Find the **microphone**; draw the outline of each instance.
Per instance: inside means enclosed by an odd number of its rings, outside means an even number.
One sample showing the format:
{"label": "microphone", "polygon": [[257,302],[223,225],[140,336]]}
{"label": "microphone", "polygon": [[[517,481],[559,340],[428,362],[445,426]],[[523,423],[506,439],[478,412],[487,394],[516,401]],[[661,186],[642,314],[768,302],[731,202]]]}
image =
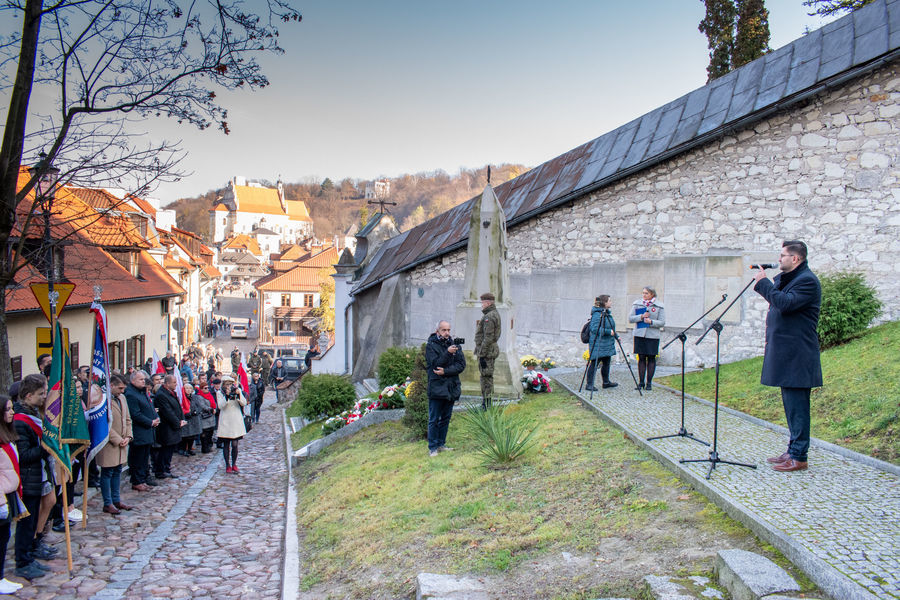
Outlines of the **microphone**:
{"label": "microphone", "polygon": [[779,264],[766,263],[761,264],[754,264],[749,266],[749,269],[774,269],[779,267]]}

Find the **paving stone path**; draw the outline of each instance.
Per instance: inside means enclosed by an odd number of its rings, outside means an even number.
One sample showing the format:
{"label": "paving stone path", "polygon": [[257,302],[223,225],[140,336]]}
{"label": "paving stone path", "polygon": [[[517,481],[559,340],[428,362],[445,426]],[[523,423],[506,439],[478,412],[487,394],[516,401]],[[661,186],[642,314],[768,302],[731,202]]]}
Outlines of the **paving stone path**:
{"label": "paving stone path", "polygon": [[160,486],[147,493],[134,492],[128,484],[122,488],[122,501],[136,508],[119,516],[104,515],[99,494],[93,494],[88,501],[88,529],[72,529],[73,569],[71,580],[66,570],[64,542],[57,543],[62,557],[48,563],[54,571],[30,584],[11,576],[14,565],[12,547],[7,553],[7,577],[26,584],[14,597],[21,598],[68,600],[93,598],[97,600],[128,599],[239,598],[281,598],[287,469],[285,460],[281,410],[275,407],[269,391],[260,421],[241,442],[238,464],[240,475],[225,475],[221,450],[189,457],[174,456],[172,470],[181,479],[160,481]]}
{"label": "paving stone path", "polygon": [[[707,482],[708,463],[679,464],[679,459],[707,459],[709,448],[693,441],[678,437],[645,442],[648,437],[677,433],[681,422],[680,394],[657,388],[640,398],[626,369],[613,373],[620,386],[593,393],[592,405],[674,469],[693,482],[697,488],[784,553],[826,591],[837,598],[900,598],[900,469],[814,440],[809,455],[809,471],[779,474],[768,467],[764,458],[782,453],[787,444],[787,433],[755,419],[719,410],[718,454],[720,459],[757,465],[756,469],[719,464]],[[713,411],[710,405],[689,399],[686,403],[686,430],[707,442],[713,442]],[[553,375],[568,388],[576,391],[581,380],[581,371]],[[815,413],[812,428],[815,435]]]}

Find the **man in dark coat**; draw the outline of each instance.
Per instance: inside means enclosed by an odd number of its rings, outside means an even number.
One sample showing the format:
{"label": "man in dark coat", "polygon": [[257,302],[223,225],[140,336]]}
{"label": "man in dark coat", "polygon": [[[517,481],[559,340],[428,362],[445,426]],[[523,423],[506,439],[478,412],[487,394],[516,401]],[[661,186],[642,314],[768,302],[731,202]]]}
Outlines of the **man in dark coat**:
{"label": "man in dark coat", "polygon": [[810,442],[810,388],[822,386],[822,377],[817,329],[821,300],[821,287],[819,281],[807,265],[807,246],[801,241],[784,241],[779,260],[780,273],[774,277],[774,282],[769,280],[761,268],[756,275],[757,282],[754,288],[770,305],[766,320],[766,342],[761,384],[781,388],[783,404],[790,435],[788,450],[780,456],[767,459],[776,471],[788,472],[808,469],[807,454]]}
{"label": "man in dark coat", "polygon": [[171,350],[166,352],[166,356],[161,359],[160,362],[163,366],[166,374],[171,374],[175,372],[176,360]]}
{"label": "man in dark coat", "polygon": [[465,357],[461,349],[453,343],[450,333],[450,323],[442,320],[438,325],[436,332],[430,335],[426,344],[425,355],[428,380],[429,417],[428,426],[428,447],[430,456],[434,457],[440,452],[450,449],[445,444],[454,403],[459,399],[461,392],[459,376],[466,367]]}
{"label": "man in dark coat", "polygon": [[125,390],[125,396],[132,422],[133,439],[129,446],[128,460],[130,477],[133,490],[145,492],[149,491],[151,485],[149,478],[150,450],[154,441],[154,428],[159,425],[160,420],[149,398],[146,387],[150,379],[148,374],[144,371],[134,371]]}
{"label": "man in dark coat", "polygon": [[264,399],[264,395],[266,387],[265,381],[261,379],[259,372],[254,372],[249,383],[249,400],[251,404],[251,417],[254,422],[258,423],[260,417],[261,409]]}
{"label": "man in dark coat", "polygon": [[160,421],[156,434],[156,441],[161,447],[158,462],[155,466],[157,479],[171,478],[176,479],[180,477],[171,473],[171,460],[175,450],[181,439],[181,430],[186,424],[180,402],[176,394],[177,384],[176,375],[166,375],[162,386],[158,389],[153,401],[159,415]]}
{"label": "man in dark coat", "polygon": [[270,382],[275,390],[276,392],[276,398],[277,402],[281,403],[281,391],[278,386],[282,384],[286,377],[286,370],[281,359],[278,359],[270,372]]}
{"label": "man in dark coat", "polygon": [[501,332],[501,319],[495,305],[495,296],[490,292],[480,295],[483,316],[476,325],[475,340],[475,354],[479,362],[480,384],[482,396],[482,408],[486,408],[491,404],[494,385],[494,363],[500,352],[498,342]]}

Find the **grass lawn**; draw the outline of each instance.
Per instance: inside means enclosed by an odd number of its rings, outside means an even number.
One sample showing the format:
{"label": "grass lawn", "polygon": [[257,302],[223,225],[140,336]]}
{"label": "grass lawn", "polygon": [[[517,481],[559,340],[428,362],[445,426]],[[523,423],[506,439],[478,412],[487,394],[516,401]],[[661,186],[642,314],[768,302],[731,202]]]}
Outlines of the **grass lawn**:
{"label": "grass lawn", "polygon": [[413,598],[416,575],[420,572],[474,574],[507,597],[572,599],[614,595],[636,597],[645,574],[710,574],[717,549],[742,548],[765,554],[787,566],[783,558],[672,475],[618,431],[587,410],[572,396],[564,392],[529,396],[514,408],[540,424],[537,445],[513,467],[502,469],[484,467],[473,443],[462,431],[460,414],[453,416],[447,442],[457,449],[429,459],[424,440],[410,440],[408,430],[397,422],[374,426],[331,446],[297,468],[298,522],[301,538],[301,598]]}
{"label": "grass lawn", "polygon": [[[812,436],[900,465],[900,360],[900,322],[893,322],[870,329],[862,336],[845,344],[823,351],[821,356],[824,386],[811,391]],[[759,382],[763,358],[759,357],[724,365],[720,368],[720,402],[724,405],[777,424],[786,425],[779,388],[763,387]],[[707,369],[701,372],[686,374],[685,392],[710,400],[714,399],[715,369]],[[660,382],[680,390],[680,375],[660,378]]]}

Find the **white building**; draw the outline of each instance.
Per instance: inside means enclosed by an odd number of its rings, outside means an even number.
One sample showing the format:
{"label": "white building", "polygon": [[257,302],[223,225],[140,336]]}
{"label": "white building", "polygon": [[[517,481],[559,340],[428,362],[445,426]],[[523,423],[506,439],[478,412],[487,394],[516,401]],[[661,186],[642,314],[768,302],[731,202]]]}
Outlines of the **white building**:
{"label": "white building", "polygon": [[281,241],[290,242],[300,241],[313,235],[313,223],[306,205],[302,200],[290,200],[285,198],[282,184],[279,180],[277,189],[267,188],[255,182],[247,182],[244,178],[235,177],[230,183],[224,194],[215,203],[210,213],[210,231],[213,237],[213,242],[218,243],[236,234],[250,234],[255,230],[262,228],[280,236]]}
{"label": "white building", "polygon": [[371,200],[390,197],[390,180],[386,179],[382,179],[369,182],[366,183],[365,194],[365,200]]}

